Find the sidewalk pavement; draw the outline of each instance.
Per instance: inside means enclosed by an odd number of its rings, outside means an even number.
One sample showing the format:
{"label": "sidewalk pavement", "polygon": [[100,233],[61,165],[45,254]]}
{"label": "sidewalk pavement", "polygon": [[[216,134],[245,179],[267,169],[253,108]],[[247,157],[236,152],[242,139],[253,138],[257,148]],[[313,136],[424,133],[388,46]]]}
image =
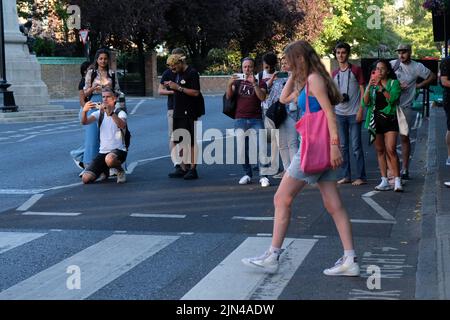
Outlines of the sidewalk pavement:
{"label": "sidewalk pavement", "polygon": [[444,181],[450,181],[450,166],[444,165],[447,158],[447,148],[445,142],[446,127],[445,114],[443,108],[435,107],[430,109],[430,117],[419,130],[417,144],[420,136],[428,135],[422,142],[426,144],[425,163],[425,179],[422,197],[422,211],[421,238],[419,246],[419,253],[416,283],[416,299],[450,299],[450,189],[444,185]]}

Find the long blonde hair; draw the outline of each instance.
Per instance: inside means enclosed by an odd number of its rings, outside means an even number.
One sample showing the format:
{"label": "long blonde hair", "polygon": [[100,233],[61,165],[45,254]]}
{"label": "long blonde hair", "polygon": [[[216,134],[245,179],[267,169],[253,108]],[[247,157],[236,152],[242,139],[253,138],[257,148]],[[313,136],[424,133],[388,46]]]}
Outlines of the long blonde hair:
{"label": "long blonde hair", "polygon": [[291,75],[298,90],[304,86],[309,75],[313,73],[317,73],[324,79],[326,86],[329,99],[332,105],[336,105],[342,101],[342,96],[334,82],[327,71],[313,47],[307,42],[303,40],[299,40],[289,44],[284,51],[284,55],[288,62],[292,75]]}

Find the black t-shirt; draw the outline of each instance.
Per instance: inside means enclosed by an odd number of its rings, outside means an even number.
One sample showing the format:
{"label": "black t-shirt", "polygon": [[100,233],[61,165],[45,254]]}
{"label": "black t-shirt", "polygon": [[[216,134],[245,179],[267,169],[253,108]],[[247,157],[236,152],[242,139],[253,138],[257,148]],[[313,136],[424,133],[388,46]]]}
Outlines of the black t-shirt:
{"label": "black t-shirt", "polygon": [[[198,102],[197,98],[175,90],[174,99],[174,117],[177,118],[186,118],[186,117],[195,119],[197,118],[197,114],[196,110]],[[184,88],[192,89],[196,90],[200,90],[200,82],[199,73],[189,65],[188,68],[182,73],[176,74],[176,83],[180,86]]]}
{"label": "black t-shirt", "polygon": [[[440,76],[446,76],[450,81],[450,57],[444,59],[441,64],[440,67]],[[443,87],[443,93],[444,103],[448,105],[450,105],[450,88],[446,87]]]}
{"label": "black t-shirt", "polygon": [[[165,81],[170,81],[175,82],[176,80],[176,74],[171,71],[170,69],[167,69],[163,72],[160,83],[163,85]],[[173,110],[174,106],[174,96],[172,95],[168,95],[167,104],[168,110]]]}

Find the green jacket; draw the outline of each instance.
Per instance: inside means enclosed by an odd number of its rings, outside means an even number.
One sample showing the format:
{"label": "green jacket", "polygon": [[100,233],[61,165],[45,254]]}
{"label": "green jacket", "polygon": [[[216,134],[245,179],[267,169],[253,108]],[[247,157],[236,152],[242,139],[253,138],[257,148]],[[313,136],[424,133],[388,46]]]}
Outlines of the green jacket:
{"label": "green jacket", "polygon": [[[388,104],[385,108],[379,111],[387,115],[396,115],[396,107],[398,106],[401,92],[400,82],[397,80],[389,79],[386,86],[386,90],[390,95],[390,99],[386,99]],[[372,116],[374,108],[376,91],[374,91],[379,89],[378,86],[370,86],[370,95],[369,102],[367,105],[364,103],[364,99],[362,99],[362,106],[368,108],[368,112],[367,112],[365,124],[365,128],[368,128],[370,120]]]}

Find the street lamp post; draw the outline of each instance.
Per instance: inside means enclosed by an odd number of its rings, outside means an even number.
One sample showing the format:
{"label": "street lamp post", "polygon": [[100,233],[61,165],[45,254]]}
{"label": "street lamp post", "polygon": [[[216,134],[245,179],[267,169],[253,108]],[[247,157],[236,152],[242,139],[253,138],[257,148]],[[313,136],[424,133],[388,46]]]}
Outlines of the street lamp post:
{"label": "street lamp post", "polygon": [[18,108],[15,104],[14,96],[12,91],[8,91],[7,88],[12,85],[8,83],[6,78],[5,55],[4,27],[3,4],[3,0],[0,0],[0,107],[3,112],[10,111],[14,112],[18,110]]}

